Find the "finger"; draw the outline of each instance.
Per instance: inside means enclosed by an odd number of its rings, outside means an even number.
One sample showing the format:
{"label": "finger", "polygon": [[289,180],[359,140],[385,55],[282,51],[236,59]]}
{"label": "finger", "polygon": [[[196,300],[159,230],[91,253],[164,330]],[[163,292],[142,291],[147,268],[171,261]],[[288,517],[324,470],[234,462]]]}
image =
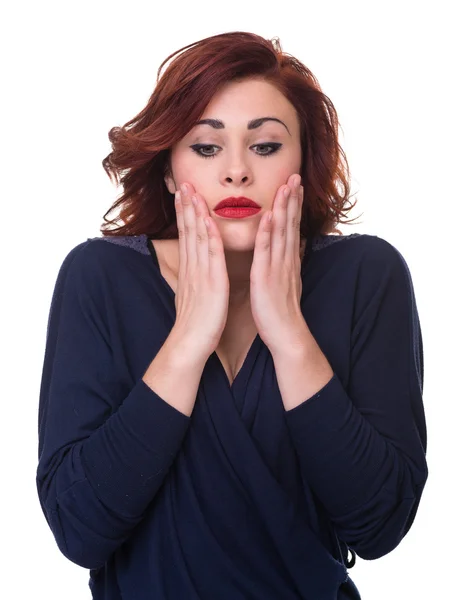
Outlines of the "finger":
{"label": "finger", "polygon": [[186,183],[182,183],[180,187],[184,222],[186,246],[186,272],[193,272],[197,264],[197,242],[196,238],[197,234],[196,223],[196,217],[194,207],[191,201],[191,193]]}
{"label": "finger", "polygon": [[302,260],[301,251],[303,241],[301,238],[301,226],[302,214],[304,198],[304,189],[302,185],[300,186],[299,201],[298,224],[297,223],[296,243],[297,247],[296,249],[296,253],[300,261]]}
{"label": "finger", "polygon": [[[261,218],[258,228],[256,236],[253,260],[251,273],[254,278],[256,273],[260,276],[265,277],[270,268],[271,262],[271,242],[273,221],[275,217],[274,210],[270,211],[266,211]],[[269,222],[268,216],[272,214],[272,220]]]}
{"label": "finger", "polygon": [[180,189],[175,191],[175,203],[174,203],[176,212],[178,233],[179,238],[179,267],[178,280],[179,284],[184,281],[186,270],[186,244],[184,223],[182,203],[181,198],[181,193]]}
{"label": "finger", "polygon": [[300,209],[300,186],[298,182],[300,180],[299,176],[292,179],[290,190],[291,190],[286,211],[286,238],[285,259],[288,264],[296,264],[295,259],[299,249],[298,231],[299,227],[298,225]]}
{"label": "finger", "polygon": [[[226,275],[226,269],[223,242],[217,226],[204,200],[200,194],[196,193],[192,195],[197,201],[195,208],[197,219],[197,241],[198,265],[210,279],[211,283],[215,283],[220,287],[229,285],[228,275]],[[205,219],[209,221],[209,227],[206,226]]]}
{"label": "finger", "polygon": [[192,202],[195,209],[197,234],[196,238],[197,242],[197,249],[198,267],[204,274],[209,275],[209,236],[207,228],[204,221],[209,215],[209,211],[202,197],[198,193],[192,194]]}
{"label": "finger", "polygon": [[212,283],[217,283],[218,288],[226,286],[229,291],[229,281],[225,258],[223,242],[219,229],[214,219],[210,216],[208,217],[209,225],[208,229],[209,243],[209,272]]}
{"label": "finger", "polygon": [[273,210],[274,216],[272,220],[272,236],[270,245],[271,257],[272,264],[283,261],[285,259],[286,249],[287,225],[287,208],[291,191],[289,185],[284,185],[278,190],[275,200]]}

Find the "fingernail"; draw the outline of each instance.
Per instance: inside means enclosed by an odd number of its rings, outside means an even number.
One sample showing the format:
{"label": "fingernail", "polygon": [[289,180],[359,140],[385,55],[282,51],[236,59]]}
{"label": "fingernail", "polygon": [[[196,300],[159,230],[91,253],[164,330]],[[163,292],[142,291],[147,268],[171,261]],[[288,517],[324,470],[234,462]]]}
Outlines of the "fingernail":
{"label": "fingernail", "polygon": [[181,184],[180,188],[182,193],[185,194],[187,194],[187,188],[186,184]]}

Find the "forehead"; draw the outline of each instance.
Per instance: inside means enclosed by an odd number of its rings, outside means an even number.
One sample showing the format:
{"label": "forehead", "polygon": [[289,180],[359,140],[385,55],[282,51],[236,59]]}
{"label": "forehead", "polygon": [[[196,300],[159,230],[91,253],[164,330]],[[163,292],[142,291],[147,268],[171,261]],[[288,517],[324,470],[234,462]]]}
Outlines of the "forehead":
{"label": "forehead", "polygon": [[298,120],[297,113],[294,107],[284,95],[273,85],[266,81],[255,79],[246,79],[248,80],[227,83],[215,94],[205,110],[201,118],[214,118],[221,119],[224,123],[226,128],[230,126],[242,126],[250,120],[267,116],[278,117],[290,126],[296,127]]}

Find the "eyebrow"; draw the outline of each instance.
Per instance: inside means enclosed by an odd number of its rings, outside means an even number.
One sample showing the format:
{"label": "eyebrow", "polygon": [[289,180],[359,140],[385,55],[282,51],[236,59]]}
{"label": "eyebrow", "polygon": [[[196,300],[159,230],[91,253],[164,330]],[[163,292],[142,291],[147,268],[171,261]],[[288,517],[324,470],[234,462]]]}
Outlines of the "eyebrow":
{"label": "eyebrow", "polygon": [[[283,125],[287,130],[290,135],[291,135],[288,128],[284,122],[277,118],[273,117],[263,117],[248,121],[247,128],[248,130],[252,130],[257,128],[267,121],[274,121],[279,123]],[[225,128],[225,124],[221,120],[217,119],[204,119],[195,123],[194,127],[195,126],[204,124],[205,125],[209,125],[215,129],[221,129]]]}

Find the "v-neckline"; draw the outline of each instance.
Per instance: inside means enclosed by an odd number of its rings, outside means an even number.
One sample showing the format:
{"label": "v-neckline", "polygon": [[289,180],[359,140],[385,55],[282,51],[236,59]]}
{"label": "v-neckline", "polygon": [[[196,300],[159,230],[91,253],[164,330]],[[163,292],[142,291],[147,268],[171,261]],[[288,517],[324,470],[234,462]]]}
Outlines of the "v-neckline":
{"label": "v-neckline", "polygon": [[[223,374],[223,377],[228,388],[232,391],[236,386],[247,371],[249,361],[251,361],[256,349],[262,341],[258,333],[257,333],[248,349],[242,365],[236,375],[231,384],[230,383],[226,370],[219,356],[215,350],[211,353],[210,358],[216,361]],[[156,266],[157,271],[167,292],[171,298],[173,310],[173,315],[175,320],[175,292],[163,274],[161,270],[156,250],[151,240],[156,238],[151,238],[147,235],[147,245],[152,258]]]}
{"label": "v-neckline", "polygon": [[221,369],[226,383],[230,390],[234,389],[241,378],[248,368],[248,362],[252,360],[257,347],[261,341],[259,334],[257,333],[248,349],[244,359],[243,363],[238,371],[230,385],[230,382],[226,370],[217,352],[215,351],[211,354],[217,362]]}

